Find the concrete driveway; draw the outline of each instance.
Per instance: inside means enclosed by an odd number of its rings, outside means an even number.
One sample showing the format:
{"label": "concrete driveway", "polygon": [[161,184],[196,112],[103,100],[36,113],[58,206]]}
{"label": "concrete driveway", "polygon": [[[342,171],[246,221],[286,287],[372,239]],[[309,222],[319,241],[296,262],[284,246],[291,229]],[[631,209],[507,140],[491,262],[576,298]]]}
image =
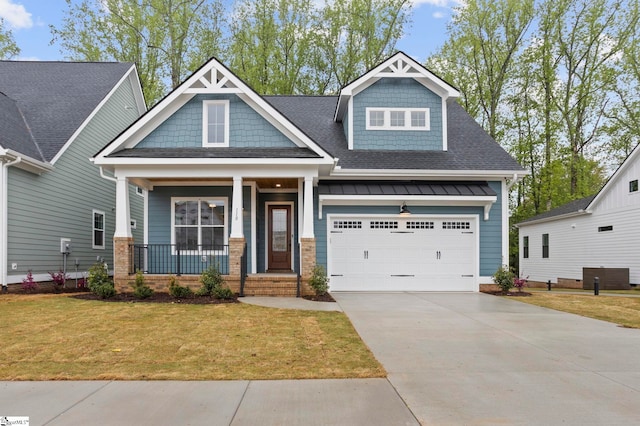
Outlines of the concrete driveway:
{"label": "concrete driveway", "polygon": [[622,328],[612,324],[546,309],[489,295],[474,293],[334,293],[333,295],[377,358],[386,368],[391,383],[420,422],[427,425],[630,425],[640,424],[640,330]]}

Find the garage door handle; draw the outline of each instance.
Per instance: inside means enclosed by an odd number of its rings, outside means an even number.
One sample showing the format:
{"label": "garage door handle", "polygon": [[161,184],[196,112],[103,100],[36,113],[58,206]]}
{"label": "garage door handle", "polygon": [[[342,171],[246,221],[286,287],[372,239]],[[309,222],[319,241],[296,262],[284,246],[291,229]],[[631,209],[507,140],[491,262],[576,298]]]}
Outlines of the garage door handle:
{"label": "garage door handle", "polygon": [[392,277],[415,277],[415,275],[392,275],[394,274],[390,275]]}
{"label": "garage door handle", "polygon": [[470,275],[462,275],[462,277],[471,277],[475,276],[472,274]]}
{"label": "garage door handle", "polygon": [[332,277],[341,277],[344,275],[340,274],[331,274]]}

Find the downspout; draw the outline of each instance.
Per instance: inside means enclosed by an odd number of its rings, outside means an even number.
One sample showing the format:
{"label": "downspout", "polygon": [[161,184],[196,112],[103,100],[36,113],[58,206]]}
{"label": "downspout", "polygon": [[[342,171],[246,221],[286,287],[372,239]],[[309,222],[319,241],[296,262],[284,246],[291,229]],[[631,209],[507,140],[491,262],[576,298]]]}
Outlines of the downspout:
{"label": "downspout", "polygon": [[8,288],[7,278],[8,248],[8,167],[18,164],[22,161],[22,157],[16,157],[15,160],[2,164],[2,169],[0,172],[0,187],[1,195],[0,200],[2,216],[2,222],[0,226],[0,239],[2,246],[0,249],[1,254],[0,259],[0,282],[2,286],[2,292],[7,292]]}
{"label": "downspout", "polygon": [[109,176],[105,174],[102,166],[99,166],[100,176],[105,179],[111,181],[115,183],[117,183],[117,179],[113,177]]}

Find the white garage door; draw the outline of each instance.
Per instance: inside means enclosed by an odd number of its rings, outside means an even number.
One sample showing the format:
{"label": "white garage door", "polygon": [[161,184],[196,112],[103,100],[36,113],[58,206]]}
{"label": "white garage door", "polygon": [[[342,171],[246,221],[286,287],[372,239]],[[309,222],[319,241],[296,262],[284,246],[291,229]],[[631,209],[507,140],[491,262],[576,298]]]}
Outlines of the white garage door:
{"label": "white garage door", "polygon": [[432,218],[406,217],[342,217],[328,218],[329,234],[328,253],[330,284],[331,291],[477,291],[477,276],[476,253],[477,239],[475,218],[445,217]]}

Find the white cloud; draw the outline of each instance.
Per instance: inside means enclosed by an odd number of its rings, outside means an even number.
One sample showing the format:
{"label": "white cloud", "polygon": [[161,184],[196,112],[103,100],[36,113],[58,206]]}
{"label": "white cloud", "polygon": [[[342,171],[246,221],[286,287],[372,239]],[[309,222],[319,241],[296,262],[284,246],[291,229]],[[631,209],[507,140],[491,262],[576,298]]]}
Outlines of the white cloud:
{"label": "white cloud", "polygon": [[447,7],[450,2],[449,0],[412,0],[413,4],[417,7],[423,4],[428,4],[434,6],[443,7]]}
{"label": "white cloud", "polygon": [[33,27],[32,14],[26,11],[25,7],[21,4],[12,3],[13,0],[0,0],[0,18],[3,18],[11,27],[16,29],[27,28]]}
{"label": "white cloud", "polygon": [[437,19],[441,19],[445,17],[445,14],[442,12],[434,12],[432,15],[433,17]]}

